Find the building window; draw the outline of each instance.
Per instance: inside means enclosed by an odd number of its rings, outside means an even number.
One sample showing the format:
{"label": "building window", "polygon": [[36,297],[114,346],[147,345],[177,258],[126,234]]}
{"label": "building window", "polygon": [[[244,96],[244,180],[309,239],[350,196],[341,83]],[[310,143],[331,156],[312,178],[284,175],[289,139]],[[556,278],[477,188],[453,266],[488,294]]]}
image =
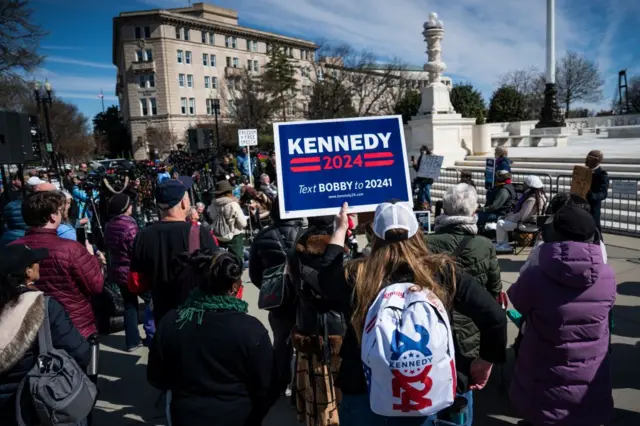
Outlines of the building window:
{"label": "building window", "polygon": [[208,54],[204,53],[202,55],[203,66],[208,66],[209,62],[209,59]]}
{"label": "building window", "polygon": [[138,78],[138,84],[140,88],[155,88],[155,76],[154,74],[151,74],[147,75],[139,75]]}
{"label": "building window", "polygon": [[135,27],[135,37],[136,39],[140,39],[142,38],[141,33],[141,28],[139,27]]}
{"label": "building window", "polygon": [[179,87],[184,88],[185,86],[185,74],[179,74],[178,78],[179,80]]}
{"label": "building window", "polygon": [[228,102],[227,103],[230,111],[230,115],[231,113],[232,115],[235,108],[235,105],[234,100],[228,100]]}
{"label": "building window", "polygon": [[301,76],[301,77],[305,77],[309,76],[307,74],[307,69],[305,68],[300,68]]}
{"label": "building window", "polygon": [[141,114],[142,116],[146,116],[148,115],[148,111],[147,100],[146,98],[141,98],[140,100]]}
{"label": "building window", "polygon": [[230,36],[226,36],[225,39],[225,46],[226,48],[230,48],[231,44],[231,38]]}
{"label": "building window", "polygon": [[147,61],[151,61],[153,60],[153,56],[152,51],[151,49],[146,49],[144,53],[144,60]]}
{"label": "building window", "polygon": [[136,61],[139,62],[143,61],[143,51],[141,50],[137,50],[136,53]]}
{"label": "building window", "polygon": [[226,60],[226,67],[231,67],[231,57],[228,57],[227,55]]}
{"label": "building window", "polygon": [[232,37],[232,48],[237,48],[237,39],[236,37]]}
{"label": "building window", "polygon": [[183,63],[183,56],[184,52],[181,50],[177,50],[177,63]]}
{"label": "building window", "polygon": [[188,76],[187,74],[187,86],[188,88],[192,88],[194,87],[193,80],[193,75],[189,74]]}
{"label": "building window", "polygon": [[253,63],[253,71],[255,72],[259,72],[259,65],[258,60],[254,60]]}
{"label": "building window", "polygon": [[214,76],[213,78],[212,76],[212,89],[217,89],[218,87],[218,78]]}
{"label": "building window", "polygon": [[192,52],[190,51],[186,51],[185,54],[185,63],[187,64],[191,64],[192,54]]}
{"label": "building window", "polygon": [[247,61],[247,69],[248,71],[252,71],[252,61],[253,60],[249,59]]}
{"label": "building window", "polygon": [[239,66],[239,59],[236,57],[234,57],[233,60],[233,68],[238,68]]}
{"label": "building window", "polygon": [[308,51],[304,50],[301,49],[300,51],[301,59],[305,59],[306,61],[307,57],[306,56],[307,52]]}
{"label": "building window", "polygon": [[233,78],[227,78],[227,85],[230,90],[235,90],[235,79]]}
{"label": "building window", "polygon": [[266,45],[266,51],[267,53],[271,53],[272,49],[272,45],[268,43]]}
{"label": "building window", "polygon": [[204,79],[204,87],[205,89],[209,89],[210,87],[210,78],[209,76],[205,76]]}
{"label": "building window", "polygon": [[210,56],[210,66],[212,67],[216,67],[216,55],[212,54]]}
{"label": "building window", "polygon": [[184,115],[186,115],[187,111],[187,98],[181,98],[181,113]]}
{"label": "building window", "polygon": [[213,113],[212,103],[212,99],[206,99],[206,114],[208,115],[212,115]]}
{"label": "building window", "polygon": [[202,43],[206,43],[207,41],[207,33],[205,31],[201,31],[201,39]]}
{"label": "building window", "polygon": [[147,78],[149,88],[155,88],[155,74],[149,74]]}
{"label": "building window", "polygon": [[179,27],[175,27],[176,40],[177,39],[181,39],[181,28]]}
{"label": "building window", "polygon": [[191,115],[195,115],[196,108],[195,107],[195,98],[189,98],[189,114]]}
{"label": "building window", "polygon": [[215,34],[213,33],[209,33],[209,44],[214,45],[215,43]]}
{"label": "building window", "polygon": [[189,39],[189,29],[187,28],[182,29],[184,30],[184,40],[188,41]]}
{"label": "building window", "polygon": [[146,75],[139,75],[138,78],[138,84],[139,88],[146,88]]}
{"label": "building window", "polygon": [[157,105],[156,98],[149,98],[150,108],[151,115],[153,116],[157,115]]}
{"label": "building window", "polygon": [[150,26],[145,26],[144,29],[144,35],[147,39],[151,37],[151,31]]}
{"label": "building window", "polygon": [[247,50],[250,51],[256,52],[258,49],[257,50],[258,44],[258,42],[254,40],[247,40]]}

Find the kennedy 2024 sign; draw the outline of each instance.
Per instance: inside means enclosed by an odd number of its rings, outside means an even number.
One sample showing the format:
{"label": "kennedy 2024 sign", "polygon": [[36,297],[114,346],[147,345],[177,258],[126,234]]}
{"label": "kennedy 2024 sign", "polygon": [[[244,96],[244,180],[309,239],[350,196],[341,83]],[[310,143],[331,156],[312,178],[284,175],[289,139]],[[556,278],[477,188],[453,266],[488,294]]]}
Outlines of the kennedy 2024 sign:
{"label": "kennedy 2024 sign", "polygon": [[380,203],[393,199],[413,203],[401,116],[387,116],[280,123],[274,123],[274,138],[277,160],[280,211],[283,218],[307,217],[334,214],[345,201],[349,203],[351,213],[373,211]]}

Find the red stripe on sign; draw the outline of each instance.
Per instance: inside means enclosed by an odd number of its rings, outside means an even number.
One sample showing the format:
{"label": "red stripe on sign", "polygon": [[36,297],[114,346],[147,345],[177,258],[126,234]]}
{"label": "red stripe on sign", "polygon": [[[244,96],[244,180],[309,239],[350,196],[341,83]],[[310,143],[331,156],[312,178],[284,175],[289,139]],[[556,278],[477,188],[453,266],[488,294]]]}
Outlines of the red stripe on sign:
{"label": "red stripe on sign", "polygon": [[392,158],[393,154],[390,152],[378,152],[376,153],[365,153],[364,156],[365,160],[371,159],[384,158]]}
{"label": "red stripe on sign", "polygon": [[366,161],[365,163],[365,167],[375,167],[390,166],[394,164],[394,160],[384,160],[380,161]]}
{"label": "red stripe on sign", "polygon": [[317,166],[307,166],[291,167],[291,171],[294,172],[311,172],[318,171],[322,170],[320,165],[315,165]]}
{"label": "red stripe on sign", "polygon": [[319,157],[308,157],[304,158],[295,158],[289,161],[291,165],[296,164],[301,164],[316,163],[321,161]]}

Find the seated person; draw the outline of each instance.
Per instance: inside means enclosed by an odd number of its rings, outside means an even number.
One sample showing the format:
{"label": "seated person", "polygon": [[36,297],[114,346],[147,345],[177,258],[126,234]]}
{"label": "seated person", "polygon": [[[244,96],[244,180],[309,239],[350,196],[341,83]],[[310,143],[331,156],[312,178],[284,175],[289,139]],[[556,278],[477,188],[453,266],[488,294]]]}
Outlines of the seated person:
{"label": "seated person", "polygon": [[265,194],[261,191],[257,191],[253,186],[248,185],[243,188],[243,193],[240,199],[241,206],[250,214],[252,229],[261,229],[262,227],[261,222],[269,218],[273,201]]}
{"label": "seated person", "polygon": [[512,248],[508,241],[508,232],[514,230],[522,223],[527,223],[532,222],[534,217],[544,212],[547,203],[547,199],[542,182],[539,177],[530,175],[525,177],[524,182],[524,186],[525,190],[519,199],[513,211],[502,218],[498,219],[496,230],[496,252],[501,253],[512,253]]}
{"label": "seated person", "polygon": [[504,216],[511,211],[511,208],[516,198],[516,192],[511,180],[511,173],[505,170],[501,170],[496,173],[495,186],[487,192],[485,206],[478,211],[478,227],[483,226],[490,222],[496,222],[500,217]]}

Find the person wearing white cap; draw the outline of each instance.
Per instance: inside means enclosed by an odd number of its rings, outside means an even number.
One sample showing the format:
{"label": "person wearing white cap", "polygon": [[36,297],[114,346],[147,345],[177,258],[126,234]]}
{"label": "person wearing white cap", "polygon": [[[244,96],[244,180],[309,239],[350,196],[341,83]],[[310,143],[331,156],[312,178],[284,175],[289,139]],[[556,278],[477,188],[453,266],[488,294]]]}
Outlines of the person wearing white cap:
{"label": "person wearing white cap", "polygon": [[524,178],[525,191],[521,196],[516,204],[514,211],[499,219],[496,226],[496,253],[511,253],[513,249],[508,241],[508,232],[516,229],[521,224],[534,223],[534,217],[544,213],[548,201],[540,178],[534,175],[529,175]]}
{"label": "person wearing white cap", "polygon": [[483,389],[490,375],[493,363],[503,363],[506,359],[506,317],[500,306],[484,288],[471,276],[467,274],[448,256],[432,254],[428,251],[418,222],[410,205],[402,202],[380,204],[376,210],[372,227],[374,233],[371,254],[343,264],[345,252],[344,244],[348,228],[348,204],[344,204],[336,220],[335,230],[324,254],[323,267],[319,272],[318,283],[323,294],[329,296],[328,307],[344,314],[348,327],[340,353],[342,360],[336,382],[342,391],[342,400],[339,410],[340,424],[345,425],[428,425],[433,421],[431,417],[389,418],[374,414],[370,405],[368,388],[361,358],[361,346],[367,312],[383,288],[394,283],[414,283],[410,291],[430,290],[442,301],[448,312],[456,310],[470,317],[481,333],[479,356],[469,364],[456,359],[457,393],[464,395],[468,402],[468,425],[473,412],[473,402],[471,391]]}
{"label": "person wearing white cap", "polygon": [[36,190],[38,185],[44,184],[48,182],[44,180],[37,176],[31,176],[27,181],[27,185],[28,185],[34,190]]}

